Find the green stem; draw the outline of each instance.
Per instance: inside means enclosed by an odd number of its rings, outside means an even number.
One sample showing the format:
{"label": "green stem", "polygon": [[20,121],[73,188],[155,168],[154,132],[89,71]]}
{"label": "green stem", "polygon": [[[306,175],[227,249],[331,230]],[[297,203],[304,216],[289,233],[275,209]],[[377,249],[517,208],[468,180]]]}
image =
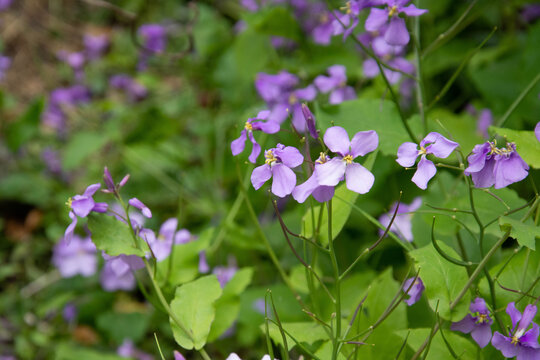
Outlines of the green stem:
{"label": "green stem", "polygon": [[336,360],[338,356],[338,352],[340,347],[339,343],[341,335],[341,323],[342,319],[341,310],[341,296],[340,283],[341,281],[339,272],[339,268],[333,242],[332,225],[332,200],[327,202],[328,220],[328,238],[330,254],[331,261],[334,275],[336,292],[335,301],[336,317],[335,336],[333,340],[334,344],[333,345],[332,360]]}
{"label": "green stem", "polygon": [[[427,127],[427,123],[424,110],[425,102],[424,87],[422,77],[422,59],[420,55],[420,17],[415,17],[414,20],[414,34],[413,32],[415,55],[415,63],[417,71],[416,91],[417,103],[418,108],[423,127],[424,135],[426,135],[428,131]],[[416,0],[416,6],[421,9],[420,1],[421,0]]]}
{"label": "green stem", "polygon": [[509,108],[496,124],[497,127],[501,127],[506,121],[512,113],[517,107],[525,97],[540,80],[540,71],[536,76],[521,93],[511,105]]}

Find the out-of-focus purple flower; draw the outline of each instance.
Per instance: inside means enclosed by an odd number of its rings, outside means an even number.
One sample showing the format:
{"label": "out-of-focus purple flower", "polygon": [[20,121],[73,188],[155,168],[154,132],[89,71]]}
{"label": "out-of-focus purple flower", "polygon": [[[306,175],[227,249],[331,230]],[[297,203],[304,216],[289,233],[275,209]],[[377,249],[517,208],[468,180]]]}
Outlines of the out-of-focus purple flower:
{"label": "out-of-focus purple flower", "polygon": [[487,142],[475,146],[467,160],[469,165],[464,172],[466,175],[470,175],[476,188],[483,188],[493,186],[497,189],[505,187],[515,182],[523,180],[528,174],[528,166],[519,155],[516,151],[516,147],[514,143],[508,142],[505,148],[496,148],[496,142]]}
{"label": "out-of-focus purple flower", "polygon": [[[516,360],[532,360],[540,358],[540,346],[538,342],[539,331],[539,327],[536,323],[532,322],[538,308],[534,305],[527,305],[522,315],[516,308],[514,302],[510,302],[505,310],[510,317],[512,322],[512,328],[509,332],[509,336],[505,336],[496,331],[491,341],[492,345],[502,353],[507,358],[512,358],[516,357]],[[531,324],[532,323],[532,328],[527,330]]]}
{"label": "out-of-focus purple flower", "polygon": [[136,348],[132,340],[126,338],[117,350],[117,354],[122,357],[127,358],[133,358],[139,360],[153,360],[154,358],[153,356],[142,351]]}
{"label": "out-of-focus purple flower", "polygon": [[[416,211],[422,204],[422,199],[417,196],[410,205],[400,203],[397,212],[396,216],[390,228],[390,230],[403,240],[409,242],[413,242],[412,223],[412,212]],[[383,214],[378,220],[384,227],[388,226],[395,211],[399,203],[395,202],[388,213]],[[385,231],[379,230],[379,234],[382,235]]]}
{"label": "out-of-focus purple flower", "polygon": [[157,24],[145,24],[139,27],[138,32],[139,36],[143,39],[143,45],[146,51],[153,53],[160,53],[164,52],[167,44],[167,32],[165,27],[161,25]]}
{"label": "out-of-focus purple flower", "polygon": [[333,65],[327,69],[329,76],[320,75],[315,78],[314,82],[321,93],[330,93],[329,102],[331,104],[338,104],[344,101],[356,98],[356,94],[353,87],[347,86],[346,68],[342,65]]}
{"label": "out-of-focus purple flower", "polygon": [[421,156],[417,169],[412,179],[412,180],[420,189],[426,190],[428,181],[436,174],[436,168],[433,162],[429,160],[427,160],[426,155],[431,154],[439,158],[447,158],[459,145],[459,144],[446,138],[440,134],[435,132],[430,132],[420,143],[420,150],[417,149],[417,144],[410,142],[403,143],[399,148],[397,154],[398,157],[396,161],[402,166],[408,168],[414,165],[418,156]]}
{"label": "out-of-focus purple flower", "polygon": [[284,197],[292,192],[296,184],[296,175],[291,169],[301,165],[304,159],[301,153],[296,148],[288,146],[287,147],[281,144],[277,144],[276,148],[265,151],[265,164],[254,169],[251,178],[252,185],[257,190],[273,176],[272,189],[272,193],[279,197]]}
{"label": "out-of-focus purple flower", "polygon": [[74,235],[69,243],[65,238],[61,239],[54,248],[53,253],[52,262],[58,269],[63,278],[68,278],[79,274],[85,277],[89,277],[96,273],[97,267],[96,248],[92,241],[89,237],[84,238]]}
{"label": "out-of-focus purple flower", "polygon": [[77,317],[77,312],[78,314],[77,307],[72,303],[67,303],[64,307],[62,313],[62,315],[64,319],[67,323],[74,323]]}
{"label": "out-of-focus purple flower", "polygon": [[49,96],[49,101],[47,107],[43,113],[41,118],[42,122],[45,126],[53,129],[59,132],[65,131],[66,119],[67,117],[66,112],[75,106],[80,104],[90,102],[90,92],[84,85],[75,85],[70,87],[58,88],[52,91]]}
{"label": "out-of-focus purple flower", "polygon": [[[375,37],[371,44],[374,53],[381,58],[384,59],[387,64],[392,67],[403,72],[411,75],[415,73],[415,66],[404,58],[404,46],[394,46],[387,44],[382,36]],[[370,58],[364,61],[363,68],[364,75],[369,78],[375,78],[380,72],[377,62],[374,59]],[[383,71],[390,84],[394,84],[398,83],[402,76],[401,72],[391,70],[383,66]]]}
{"label": "out-of-focus purple flower", "polygon": [[71,52],[71,53],[64,51],[60,51],[57,55],[59,59],[68,65],[73,70],[76,80],[80,83],[84,78],[84,66],[86,62],[85,55],[81,52]]}
{"label": "out-of-focus purple flower", "polygon": [[113,257],[103,253],[103,258],[105,259],[105,263],[101,273],[100,281],[103,289],[107,291],[124,290],[131,290],[135,288],[136,284],[136,280],[132,272],[141,268],[144,267],[144,263],[141,258],[133,255],[122,255]]}
{"label": "out-of-focus purple flower", "polygon": [[375,150],[378,145],[378,135],[374,130],[357,132],[350,141],[347,131],[343,128],[338,126],[334,126],[326,130],[324,137],[324,142],[329,149],[338,155],[332,159],[321,164],[316,167],[314,172],[319,185],[335,187],[345,176],[346,185],[349,190],[362,194],[367,193],[371,188],[374,182],[374,177],[371,172],[361,165],[353,161],[356,157],[365,155]]}
{"label": "out-of-focus purple flower", "polygon": [[385,33],[384,38],[387,43],[391,45],[407,45],[410,39],[410,36],[406,27],[404,18],[400,17],[399,14],[402,13],[409,17],[414,17],[419,16],[427,12],[427,10],[416,8],[413,4],[406,6],[411,0],[382,0],[379,5],[387,5],[384,9],[373,7],[365,23],[365,29],[368,31],[376,31],[389,22],[389,26]]}
{"label": "out-of-focus purple flower", "polygon": [[0,0],[0,11],[6,10],[9,6],[10,7],[13,2],[13,0]]}
{"label": "out-of-focus purple flower", "polygon": [[91,212],[105,213],[108,207],[108,203],[96,203],[93,198],[96,191],[100,188],[101,184],[97,183],[89,186],[82,195],[76,195],[68,200],[67,204],[70,208],[69,216],[72,220],[72,222],[68,227],[65,232],[64,238],[67,243],[69,243],[73,237],[75,227],[77,223],[77,216],[83,218],[87,216]]}
{"label": "out-of-focus purple flower", "polygon": [[250,162],[255,163],[258,156],[259,156],[261,149],[260,145],[257,143],[253,135],[253,131],[261,131],[268,134],[272,134],[277,132],[281,129],[279,123],[272,121],[266,121],[270,115],[270,111],[266,110],[262,110],[255,118],[249,118],[246,122],[242,131],[239,137],[231,142],[231,149],[233,156],[238,155],[243,152],[247,138],[249,138],[252,144],[252,151],[248,159]]}
{"label": "out-of-focus purple flower", "polygon": [[174,238],[178,222],[177,218],[170,218],[164,222],[161,226],[157,237],[153,231],[149,229],[140,229],[139,236],[145,240],[151,248],[152,252],[158,261],[161,261],[168,257],[171,252]]}
{"label": "out-of-focus purple flower", "polygon": [[313,115],[308,106],[304,103],[302,103],[301,108],[308,130],[311,136],[315,139],[317,139],[319,135],[318,134],[315,123],[315,119]]}
{"label": "out-of-focus purple flower", "polygon": [[315,173],[320,165],[330,161],[330,157],[329,157],[322,152],[319,157],[315,162],[314,172],[305,182],[295,187],[292,193],[293,198],[300,203],[302,203],[311,195],[319,202],[324,202],[329,201],[333,197],[334,193],[334,186],[320,185],[317,179],[317,175]]}
{"label": "out-of-focus purple flower", "polygon": [[190,242],[196,240],[196,236],[192,235],[187,229],[180,229],[175,235],[174,240],[176,245],[177,244],[185,244]]}
{"label": "out-of-focus purple flower", "polygon": [[173,354],[174,354],[174,360],[186,360],[184,356],[178,351],[175,350]]}
{"label": "out-of-focus purple flower", "polygon": [[276,49],[278,49],[291,50],[295,48],[297,44],[294,40],[279,36],[272,36],[270,39],[271,45]]}
{"label": "out-of-focus purple flower", "polygon": [[334,32],[333,35],[343,34],[343,41],[351,34],[358,24],[359,20],[358,16],[362,10],[372,6],[377,5],[379,1],[375,0],[351,0],[346,2],[346,6],[341,9],[345,10],[345,14],[338,15],[339,20],[335,19],[333,21]]}
{"label": "out-of-focus purple flower", "polygon": [[151,218],[152,216],[151,210],[143,203],[138,199],[136,198],[132,198],[128,201],[129,205],[130,205],[140,210],[143,215],[148,218]]}
{"label": "out-of-focus purple flower", "polygon": [[525,22],[530,23],[531,23],[540,18],[540,4],[528,4],[524,6],[522,10],[521,15]]}
{"label": "out-of-focus purple flower", "polygon": [[538,122],[535,127],[535,131],[534,129],[535,135],[536,137],[539,142],[540,142],[540,122]]}
{"label": "out-of-focus purple flower", "polygon": [[458,331],[468,334],[470,332],[472,337],[479,346],[483,348],[490,342],[492,335],[491,326],[493,322],[492,318],[490,316],[490,312],[483,298],[476,298],[470,305],[470,312],[473,314],[468,314],[459,322],[452,323],[451,330]]}
{"label": "out-of-focus purple flower", "polygon": [[46,148],[41,152],[41,157],[46,166],[48,171],[53,174],[56,175],[61,175],[62,173],[62,167],[60,158],[57,151],[54,150],[50,148]]}
{"label": "out-of-focus purple flower", "polygon": [[1,81],[4,77],[5,73],[9,68],[11,65],[11,58],[8,58],[10,57],[0,55],[0,79]]}
{"label": "out-of-focus purple flower", "polygon": [[402,288],[405,293],[409,289],[408,293],[409,298],[405,302],[410,306],[416,303],[420,298],[425,288],[423,282],[419,277],[415,278],[410,278],[405,281]]}
{"label": "out-of-focus purple flower", "polygon": [[210,271],[210,267],[208,264],[206,256],[206,252],[204,250],[200,252],[199,253],[199,258],[198,269],[199,273],[204,274],[209,272]]}
{"label": "out-of-focus purple flower", "polygon": [[236,273],[238,269],[235,258],[229,258],[228,265],[226,266],[217,266],[213,269],[212,273],[216,276],[222,288],[233,278]]}
{"label": "out-of-focus purple flower", "polygon": [[326,10],[321,13],[317,16],[318,21],[317,25],[313,29],[311,32],[312,37],[314,42],[321,45],[326,45],[330,44],[331,39],[334,34],[334,28],[333,21],[335,20],[331,12]]}
{"label": "out-of-focus purple flower", "polygon": [[91,61],[96,60],[100,58],[105,54],[108,49],[110,44],[108,36],[104,34],[100,35],[85,34],[83,38],[83,42],[85,49],[85,54],[87,59]]}
{"label": "out-of-focus purple flower", "polygon": [[491,110],[487,109],[483,109],[480,113],[478,120],[477,127],[477,131],[481,134],[486,138],[490,137],[489,136],[488,130],[489,126],[491,126],[493,122],[493,116]]}
{"label": "out-of-focus purple flower", "polygon": [[[235,353],[231,353],[227,358],[226,360],[243,360]],[[260,359],[263,360],[271,360],[271,359],[270,355],[266,354]],[[273,359],[276,360],[278,359]]]}
{"label": "out-of-focus purple flower", "polygon": [[245,9],[251,12],[255,12],[259,9],[259,5],[256,0],[241,0],[240,3]]}
{"label": "out-of-focus purple flower", "polygon": [[270,114],[267,121],[274,122],[279,124],[283,123],[290,113],[292,114],[292,123],[296,130],[304,133],[306,125],[301,108],[301,101],[312,101],[316,96],[317,92],[315,86],[310,85],[305,88],[295,89],[299,81],[297,77],[287,72],[283,71],[278,74],[274,75],[263,73],[259,73],[255,82],[256,88],[259,94],[267,104]]}
{"label": "out-of-focus purple flower", "polygon": [[124,91],[127,94],[130,101],[135,102],[142,100],[148,96],[148,90],[142,85],[129,76],[124,74],[113,75],[109,80],[109,85],[113,88]]}

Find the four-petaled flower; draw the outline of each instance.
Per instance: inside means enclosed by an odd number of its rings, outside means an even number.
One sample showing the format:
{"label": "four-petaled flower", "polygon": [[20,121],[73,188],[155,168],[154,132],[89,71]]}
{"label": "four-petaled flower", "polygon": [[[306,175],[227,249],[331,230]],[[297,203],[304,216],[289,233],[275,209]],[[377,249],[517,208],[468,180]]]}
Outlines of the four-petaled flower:
{"label": "four-petaled flower", "polygon": [[411,0],[384,0],[380,3],[387,5],[384,9],[373,7],[365,23],[365,29],[368,31],[377,31],[389,21],[389,26],[385,33],[384,38],[387,43],[391,45],[404,45],[408,44],[410,37],[403,18],[399,17],[400,12],[410,17],[414,17],[419,16],[427,12],[427,10],[416,8],[413,4],[405,6]]}
{"label": "four-petaled flower", "polygon": [[402,166],[407,168],[414,165],[417,157],[421,156],[417,169],[412,179],[412,180],[420,189],[426,190],[428,181],[436,174],[436,168],[433,162],[429,160],[427,160],[426,155],[431,154],[439,158],[447,158],[459,144],[448,139],[436,132],[430,132],[420,143],[420,150],[417,149],[417,144],[410,142],[403,143],[399,148],[397,154],[398,157],[396,161]]}
{"label": "four-petaled flower", "polygon": [[[312,175],[303,183],[295,187],[292,193],[293,198],[300,203],[302,203],[311,195],[319,202],[324,202],[328,201],[333,197],[334,193],[334,186],[330,186],[320,185],[318,181],[314,171]],[[321,153],[319,157],[315,162],[315,170],[331,158],[323,153]]]}
{"label": "four-petaled flower", "polygon": [[493,322],[492,318],[490,316],[490,312],[484,299],[480,298],[476,298],[470,305],[470,312],[473,314],[468,314],[460,321],[456,322],[451,325],[451,330],[458,331],[468,334],[469,333],[478,345],[483,348],[490,342],[492,335],[491,326]]}
{"label": "four-petaled flower", "polygon": [[260,154],[261,148],[254,138],[253,131],[261,131],[268,134],[274,134],[280,130],[280,124],[274,121],[262,121],[267,120],[270,115],[270,110],[264,110],[259,112],[255,118],[249,118],[246,122],[242,131],[241,132],[240,137],[231,142],[231,149],[233,156],[235,156],[243,152],[247,138],[249,138],[253,146],[251,154],[248,158],[251,163],[255,163],[257,158]]}
{"label": "four-petaled flower", "polygon": [[[516,309],[514,301],[507,305],[506,312],[510,316],[512,323],[512,327],[508,337],[503,335],[498,332],[495,332],[491,341],[493,346],[500,351],[505,357],[510,358],[516,357],[517,360],[532,360],[540,358],[540,346],[538,342],[539,330],[539,326],[532,321],[538,309],[533,305],[526,305],[523,315]],[[532,322],[532,326],[531,330],[526,331]]]}
{"label": "four-petaled flower", "polygon": [[374,151],[378,145],[378,135],[374,130],[357,132],[351,141],[347,132],[344,128],[337,126],[329,128],[325,133],[324,138],[324,142],[329,149],[338,155],[332,159],[321,164],[315,168],[316,177],[319,185],[331,186],[335,186],[345,177],[346,185],[349,190],[362,194],[367,193],[371,188],[374,182],[374,177],[371,172],[361,165],[353,161],[356,157],[365,155],[370,152]]}
{"label": "four-petaled flower", "polygon": [[70,208],[69,216],[72,221],[65,231],[64,238],[68,245],[73,236],[77,221],[77,217],[86,218],[91,211],[102,213],[106,213],[108,207],[108,203],[96,203],[93,198],[93,196],[97,190],[101,187],[100,183],[89,185],[82,195],[76,195],[68,200],[67,204]]}
{"label": "four-petaled flower", "polygon": [[274,148],[265,151],[265,164],[255,168],[251,176],[251,180],[253,187],[257,190],[273,176],[272,189],[272,193],[279,197],[284,197],[292,192],[296,184],[296,174],[290,169],[301,165],[304,159],[301,153],[296,148],[279,144]]}
{"label": "four-petaled flower", "polygon": [[329,104],[338,104],[344,101],[354,99],[356,98],[356,94],[354,90],[351,86],[347,86],[346,68],[342,65],[333,65],[327,69],[329,76],[320,75],[315,78],[314,82],[321,93],[330,93],[329,100]]}

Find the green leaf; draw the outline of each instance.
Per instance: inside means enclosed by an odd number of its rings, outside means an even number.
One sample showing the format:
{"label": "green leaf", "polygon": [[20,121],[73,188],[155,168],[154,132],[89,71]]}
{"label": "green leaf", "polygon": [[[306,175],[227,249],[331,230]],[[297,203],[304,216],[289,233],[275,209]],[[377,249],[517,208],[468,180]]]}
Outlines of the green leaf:
{"label": "green leaf", "polygon": [[[444,330],[444,336],[452,348],[458,359],[465,360],[477,360],[477,346],[470,341],[454,332]],[[451,353],[446,344],[439,331],[433,338],[430,345],[430,349],[426,359],[429,360],[454,360],[455,358]],[[408,333],[407,345],[414,351],[420,348],[420,347],[428,337],[432,329],[422,328],[416,328],[418,329],[403,330],[397,331],[396,334],[404,341]]]}
{"label": "green leaf", "polygon": [[[336,189],[334,199],[332,202],[332,232],[333,240],[338,236],[349,218],[352,208],[350,204],[354,204],[359,194],[347,189],[345,184],[342,184]],[[324,206],[319,234],[320,242],[324,245],[328,244],[328,212],[325,204],[313,207],[313,217],[311,208],[307,212],[303,218],[302,236],[310,238],[314,235],[313,232],[314,227],[313,222],[313,218],[315,219],[315,228],[317,226],[321,207]]]}
{"label": "green leaf", "polygon": [[101,314],[97,318],[97,327],[112,340],[117,343],[122,343],[125,339],[129,339],[135,342],[137,342],[142,339],[146,332],[150,318],[146,315],[141,313],[128,313],[106,312]]}
{"label": "green leaf", "polygon": [[[415,260],[416,265],[420,270],[419,275],[425,286],[425,293],[431,308],[435,311],[438,304],[438,312],[443,319],[455,321],[459,321],[467,314],[471,295],[467,292],[454,309],[450,311],[450,305],[464,287],[468,279],[468,275],[464,267],[453,264],[442,258],[431,244],[421,248],[410,252],[410,256]],[[459,257],[453,249],[441,242],[439,246],[445,253],[452,257],[459,259]]]}
{"label": "green leaf", "polygon": [[500,218],[499,217],[499,222],[501,231],[505,232],[511,230],[510,235],[517,240],[520,245],[525,246],[535,251],[535,242],[537,238],[540,238],[540,227],[536,225],[530,219],[528,222],[524,223],[518,220],[514,219],[505,216]]}
{"label": "green leaf", "polygon": [[296,20],[286,8],[282,7],[271,7],[273,8],[268,8],[252,13],[247,14],[246,19],[245,19],[249,26],[259,33],[267,35],[279,36],[295,40],[299,39],[301,35],[301,30]]}
{"label": "green leaf", "polygon": [[[282,323],[283,329],[291,335],[298,342],[311,345],[318,341],[327,339],[328,335],[320,325],[313,322],[297,322],[295,323]],[[279,327],[272,323],[269,323],[269,334],[274,343],[283,346],[283,340]],[[288,335],[286,335],[287,344],[290,351],[296,345],[295,341]],[[264,333],[265,330],[265,325],[263,324],[259,326]]]}
{"label": "green leaf", "polygon": [[39,132],[40,116],[43,109],[44,102],[42,98],[32,103],[23,115],[14,122],[7,124],[5,131],[5,139],[10,150],[15,151],[21,146],[26,143]]}
{"label": "green leaf", "polygon": [[212,341],[216,339],[232,326],[240,310],[240,294],[244,291],[251,281],[253,274],[253,268],[243,268],[237,272],[234,276],[225,286],[223,290],[223,294],[215,303],[216,314],[215,319],[212,324],[210,332],[208,336],[208,341]]}
{"label": "green leaf", "polygon": [[375,130],[379,138],[379,149],[383,154],[395,156],[398,148],[403,142],[411,141],[402,123],[398,112],[395,106],[392,102],[386,100],[372,99],[356,99],[358,100],[347,101],[335,106],[323,108],[317,115],[317,119],[320,127],[324,129],[332,126],[332,120],[335,126],[340,126],[346,129],[351,139],[357,131]]}
{"label": "green leaf", "polygon": [[532,167],[537,169],[540,168],[540,144],[533,131],[521,131],[508,129],[504,128],[490,127],[489,131],[504,137],[509,141],[516,143],[516,150],[526,163]]}
{"label": "green leaf", "polygon": [[148,246],[139,239],[139,249],[135,245],[131,231],[127,225],[111,216],[91,213],[88,217],[88,226],[92,234],[91,238],[98,249],[103,251],[110,256],[117,256],[122,254],[127,255],[145,256],[145,252],[142,250],[148,250]]}
{"label": "green leaf", "polygon": [[205,344],[215,317],[215,308],[214,303],[222,294],[222,290],[218,281],[215,275],[209,275],[183,285],[176,289],[175,297],[171,303],[171,310],[191,335],[190,337],[181,329],[171,317],[170,322],[176,342],[184,348],[190,350],[194,348],[198,350],[202,348]]}
{"label": "green leaf", "polygon": [[81,165],[92,154],[96,152],[109,140],[108,137],[101,133],[95,132],[80,132],[74,134],[64,148],[62,156],[62,167],[66,170],[72,170]]}
{"label": "green leaf", "polygon": [[54,354],[55,352],[54,359],[57,360],[71,360],[75,359],[96,360],[121,360],[125,358],[119,356],[113,353],[106,353],[94,350],[95,349],[86,348],[67,343],[60,343],[55,349]]}
{"label": "green leaf", "polygon": [[250,79],[252,81],[257,72],[261,71],[266,68],[271,59],[276,57],[275,51],[270,42],[269,36],[258,33],[248,29],[237,36],[233,46],[234,58],[237,69],[237,74],[242,77]]}

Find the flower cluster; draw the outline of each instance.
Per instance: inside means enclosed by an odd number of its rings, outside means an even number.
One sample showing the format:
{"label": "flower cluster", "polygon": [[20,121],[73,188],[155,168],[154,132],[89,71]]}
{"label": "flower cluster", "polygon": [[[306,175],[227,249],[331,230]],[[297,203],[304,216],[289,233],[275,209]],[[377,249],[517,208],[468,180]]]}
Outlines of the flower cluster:
{"label": "flower cluster", "polygon": [[523,180],[528,174],[529,167],[523,160],[516,151],[516,145],[509,141],[504,148],[498,148],[496,142],[488,142],[477,145],[473,148],[472,153],[468,158],[468,166],[465,170],[465,174],[470,176],[475,186],[479,188],[484,188],[493,186],[497,189],[505,187],[513,183]]}

